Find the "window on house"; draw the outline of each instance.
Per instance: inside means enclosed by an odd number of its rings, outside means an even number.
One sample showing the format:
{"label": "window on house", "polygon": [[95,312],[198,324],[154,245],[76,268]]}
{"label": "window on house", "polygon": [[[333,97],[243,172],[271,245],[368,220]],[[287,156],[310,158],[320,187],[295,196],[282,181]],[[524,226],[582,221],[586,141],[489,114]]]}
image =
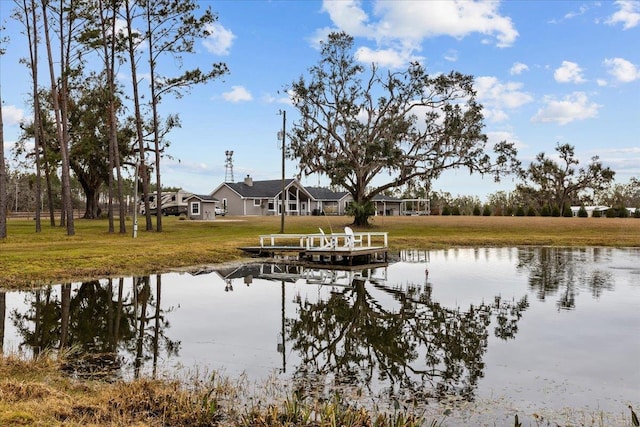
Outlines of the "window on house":
{"label": "window on house", "polygon": [[270,200],[268,204],[268,210],[273,211],[275,209],[273,200]]}
{"label": "window on house", "polygon": [[191,204],[191,214],[194,215],[199,215],[200,211],[200,202],[194,202],[192,203]]}
{"label": "window on house", "polygon": [[253,202],[254,207],[258,207],[261,206],[261,202],[263,202],[259,199],[254,199]]}

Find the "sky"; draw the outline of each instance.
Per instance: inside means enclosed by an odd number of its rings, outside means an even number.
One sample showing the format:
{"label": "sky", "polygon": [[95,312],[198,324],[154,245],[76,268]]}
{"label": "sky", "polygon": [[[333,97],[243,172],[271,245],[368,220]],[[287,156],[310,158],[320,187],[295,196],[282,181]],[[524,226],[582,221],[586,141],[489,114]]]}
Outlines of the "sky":
{"label": "sky", "polygon": [[[281,141],[277,134],[284,127],[288,131],[298,118],[283,89],[304,74],[319,61],[318,43],[332,31],[344,31],[353,36],[357,60],[367,66],[374,62],[393,71],[406,70],[409,61],[420,61],[430,74],[448,73],[453,70],[474,76],[479,101],[484,105],[485,131],[491,144],[505,139],[516,144],[521,162],[526,166],[541,152],[555,159],[557,144],[571,144],[583,168],[595,157],[616,172],[616,183],[627,183],[631,177],[640,177],[640,1],[525,1],[389,0],[385,1],[327,0],[212,0],[199,2],[202,7],[210,7],[219,17],[209,38],[196,43],[196,54],[185,58],[184,67],[205,67],[218,61],[228,64],[230,74],[198,87],[179,99],[164,98],[160,110],[163,115],[178,113],[183,127],[170,132],[168,155],[161,165],[164,186],[179,187],[198,194],[208,194],[226,179],[226,151],[232,150],[233,179],[237,182],[249,175],[255,180],[281,178]],[[3,108],[5,157],[11,158],[10,150],[20,133],[19,122],[32,114],[27,102],[30,86],[27,70],[18,60],[28,54],[21,25],[10,18],[15,2],[0,0],[0,19],[10,40],[0,63],[0,79]],[[432,184],[433,190],[478,197],[482,200],[495,191],[512,191],[519,180],[508,176],[500,184],[462,169],[448,172]],[[327,177],[315,175],[300,178],[304,186],[328,185]],[[292,177],[298,173],[297,162],[287,159],[285,176]]]}

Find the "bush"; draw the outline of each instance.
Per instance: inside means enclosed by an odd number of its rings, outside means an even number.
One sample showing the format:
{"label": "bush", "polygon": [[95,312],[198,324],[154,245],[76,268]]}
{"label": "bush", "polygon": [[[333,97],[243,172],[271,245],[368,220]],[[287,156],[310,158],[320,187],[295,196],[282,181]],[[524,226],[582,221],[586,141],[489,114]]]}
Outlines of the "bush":
{"label": "bush", "polygon": [[454,206],[451,211],[451,214],[454,215],[458,216],[461,215],[461,212],[459,207],[458,206]]}
{"label": "bush", "polygon": [[640,208],[636,206],[634,214],[634,218],[640,218]]}
{"label": "bush", "polygon": [[481,212],[480,206],[479,205],[475,205],[473,209],[473,215],[476,216],[480,216]]}
{"label": "bush", "polygon": [[598,218],[602,217],[602,213],[601,211],[596,209],[596,210],[593,211],[592,216],[592,217],[597,218]]}
{"label": "bush", "polygon": [[[484,205],[484,207],[482,215],[485,216],[491,216],[491,209],[489,205]],[[640,213],[640,210],[636,210],[636,213]]]}
{"label": "bush", "polygon": [[517,210],[516,208],[515,216],[525,216],[525,212],[523,206],[518,206]]}
{"label": "bush", "polygon": [[588,214],[584,205],[581,205],[579,210],[578,213],[578,217],[584,218],[588,217]]}
{"label": "bush", "polygon": [[447,205],[445,205],[442,210],[441,216],[442,215],[451,215],[451,207]]}
{"label": "bush", "polygon": [[629,211],[625,208],[627,207],[622,206],[617,209],[617,216],[620,218],[628,218],[629,216]]}
{"label": "bush", "polygon": [[559,207],[557,205],[553,205],[552,209],[551,210],[551,216],[554,217],[559,217],[561,216],[561,212]]}
{"label": "bush", "polygon": [[541,211],[540,210],[540,215],[544,217],[548,217],[551,216],[551,210],[549,205],[548,204],[544,204],[546,205],[543,205]]}

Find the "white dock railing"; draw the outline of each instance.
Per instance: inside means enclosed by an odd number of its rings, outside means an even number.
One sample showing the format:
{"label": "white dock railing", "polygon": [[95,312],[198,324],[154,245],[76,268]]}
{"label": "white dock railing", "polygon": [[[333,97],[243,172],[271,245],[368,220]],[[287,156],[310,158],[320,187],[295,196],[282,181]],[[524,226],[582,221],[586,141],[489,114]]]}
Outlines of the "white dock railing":
{"label": "white dock railing", "polygon": [[324,234],[320,233],[312,234],[274,234],[260,235],[260,248],[279,247],[294,247],[307,250],[351,248],[370,248],[379,247],[388,248],[388,232],[354,232],[352,233],[338,233]]}

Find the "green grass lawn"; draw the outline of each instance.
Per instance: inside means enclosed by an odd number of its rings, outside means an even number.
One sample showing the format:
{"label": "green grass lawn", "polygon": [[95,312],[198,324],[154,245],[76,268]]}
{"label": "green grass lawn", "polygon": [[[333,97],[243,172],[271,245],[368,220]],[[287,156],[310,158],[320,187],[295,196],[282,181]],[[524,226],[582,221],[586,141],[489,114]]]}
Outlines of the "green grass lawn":
{"label": "green grass lawn", "polygon": [[[128,221],[126,234],[109,233],[107,220],[75,220],[75,236],[67,236],[65,228],[44,225],[41,233],[36,233],[34,220],[10,219],[7,224],[8,237],[0,242],[0,287],[7,289],[114,276],[157,273],[183,267],[213,264],[241,259],[247,256],[238,247],[258,245],[260,234],[278,233],[280,229],[280,217],[226,217],[208,222],[181,220],[176,217],[164,217],[162,232],[144,231],[144,221],[140,221],[140,227],[136,239],[132,238],[132,222]],[[640,247],[640,220],[633,218],[476,217],[471,216],[422,216],[418,217],[374,217],[368,230],[388,232],[390,249],[428,249],[454,247],[541,246],[593,246]],[[320,226],[327,232],[340,232],[353,221],[351,217],[308,216],[304,217],[285,217],[285,233],[317,233]]]}

